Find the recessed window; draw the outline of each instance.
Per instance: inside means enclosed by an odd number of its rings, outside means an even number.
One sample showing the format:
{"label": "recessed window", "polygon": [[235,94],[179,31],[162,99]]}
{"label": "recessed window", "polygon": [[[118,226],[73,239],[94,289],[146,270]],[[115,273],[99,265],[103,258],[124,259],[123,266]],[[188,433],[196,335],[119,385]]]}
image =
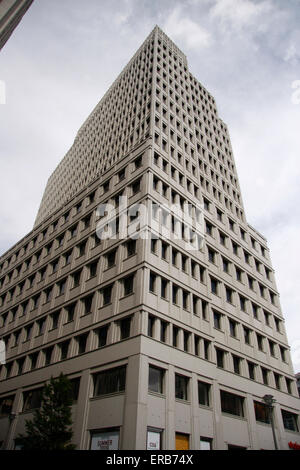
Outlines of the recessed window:
{"label": "recessed window", "polygon": [[125,391],[126,375],[126,365],[121,367],[115,368],[104,371],[94,375],[94,396],[100,396],[112,393],[122,392]]}
{"label": "recessed window", "polygon": [[131,317],[127,317],[119,321],[120,333],[120,340],[126,339],[126,338],[130,337],[131,321]]}
{"label": "recessed window", "polygon": [[103,303],[103,305],[107,305],[111,303],[112,291],[112,286],[114,285],[110,284],[112,285],[106,286],[106,287],[102,289]]}
{"label": "recessed window", "polygon": [[108,324],[96,330],[96,334],[98,342],[98,348],[103,347],[107,344]]}
{"label": "recessed window", "polygon": [[220,395],[221,393],[221,408],[222,412],[228,413],[234,415],[242,417],[244,417],[244,412],[243,408],[244,398],[237,395],[226,392],[222,390],[221,389]]}
{"label": "recessed window", "polygon": [[254,363],[248,362],[248,367],[249,377],[250,379],[255,380],[255,371],[256,365]]}
{"label": "recessed window", "polygon": [[132,239],[127,242],[126,243],[127,253],[127,257],[134,255],[136,252],[136,240],[135,240]]}
{"label": "recessed window", "polygon": [[86,352],[86,350],[88,334],[87,333],[82,335],[81,335],[76,338],[76,339],[78,346],[78,354],[82,354]]}
{"label": "recessed window", "polygon": [[198,401],[200,405],[209,406],[210,404],[210,391],[211,385],[204,382],[198,381]]}
{"label": "recessed window", "polygon": [[299,432],[298,423],[298,415],[295,414],[287,411],[285,410],[281,410],[284,428],[291,431]]}
{"label": "recessed window", "polygon": [[93,298],[94,295],[92,294],[86,297],[82,300],[83,303],[84,315],[86,315],[92,312],[92,308]]}
{"label": "recessed window", "polygon": [[175,398],[177,399],[188,400],[188,388],[189,378],[181,375],[175,374]]}
{"label": "recessed window", "polygon": [[109,268],[115,265],[116,256],[116,252],[117,250],[115,249],[106,254],[107,268]]}
{"label": "recessed window", "polygon": [[125,296],[129,295],[133,293],[134,279],[134,275],[130,275],[123,279],[123,284],[124,296]]}
{"label": "recessed window", "polygon": [[220,349],[216,348],[216,353],[217,367],[219,367],[223,369],[225,364],[225,351],[224,351]]}
{"label": "recessed window", "polygon": [[213,311],[214,327],[217,329],[221,330],[221,314],[215,311]]}
{"label": "recessed window", "polygon": [[233,355],[233,365],[234,371],[236,374],[240,374],[241,360],[242,359],[238,357]]}
{"label": "recessed window", "polygon": [[148,385],[149,391],[150,391],[154,392],[163,394],[163,386],[164,370],[153,366],[149,365],[149,378]]}

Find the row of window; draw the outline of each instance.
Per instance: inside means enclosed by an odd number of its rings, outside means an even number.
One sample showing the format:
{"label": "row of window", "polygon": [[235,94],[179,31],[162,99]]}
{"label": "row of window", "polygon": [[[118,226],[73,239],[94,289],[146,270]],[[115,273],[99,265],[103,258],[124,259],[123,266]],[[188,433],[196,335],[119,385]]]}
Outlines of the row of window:
{"label": "row of window", "polygon": [[[25,315],[28,311],[37,309],[39,305],[50,301],[54,295],[59,296],[64,294],[67,288],[72,289],[78,287],[83,281],[83,272],[86,267],[87,272],[86,281],[96,276],[99,271],[99,264],[100,258],[98,258],[85,265],[85,266],[74,271],[67,277],[48,287],[42,291],[35,294],[32,298],[22,302],[1,315],[2,320],[2,326],[4,326],[6,320],[10,322],[14,321],[18,314]],[[46,276],[56,273],[59,268],[63,268],[71,264],[74,254],[74,250],[77,251],[77,258],[81,257],[85,254],[88,243],[88,238],[76,247],[68,251],[47,265],[42,269],[33,274],[16,286],[13,290],[9,290],[2,304],[12,300],[14,295],[20,296],[24,291],[33,287],[35,283],[45,280]],[[117,248],[103,255],[105,262],[104,270],[112,267],[116,262]],[[123,244],[125,250],[124,259],[128,258],[136,253],[136,240],[131,239]],[[128,288],[129,280],[125,280],[124,289],[124,295],[128,295]],[[100,244],[101,240],[95,235],[94,239],[96,244]]]}
{"label": "row of window", "polygon": [[[163,299],[183,308],[183,309],[196,315],[201,316],[204,320],[209,321],[210,316],[209,309],[209,303],[198,296],[179,286],[175,283],[151,271],[149,278],[149,292],[158,295]],[[271,324],[272,315],[263,309],[265,321],[267,326],[275,328],[278,333],[282,333],[282,322],[274,316],[274,325]],[[223,331],[225,323],[225,316],[212,307],[215,328]],[[240,323],[228,317],[230,328],[230,333],[233,337],[237,337],[237,333]],[[252,344],[251,338],[254,332],[243,324],[245,343]],[[261,351],[265,350],[264,344],[267,339],[256,332],[258,347]],[[240,295],[240,310],[247,313],[246,304],[248,300]],[[253,316],[258,320],[258,312],[260,307],[252,303]],[[275,350],[277,347],[273,341],[269,339],[270,351],[275,358]],[[286,357],[286,349],[279,345],[281,357]],[[203,282],[203,270],[199,264],[200,281]],[[232,297],[227,292],[226,299],[232,303]],[[199,267],[196,265],[195,270]]]}
{"label": "row of window", "polygon": [[[126,365],[93,374],[93,397],[99,397],[111,394],[125,392],[126,384]],[[241,396],[228,392],[224,390],[220,390],[221,412],[243,418],[246,418],[245,402],[245,398]],[[149,365],[148,382],[148,391],[157,394],[164,395],[165,391],[166,371],[153,365]],[[191,380],[189,377],[175,373],[175,399],[179,400],[190,401],[190,394]],[[22,411],[28,411],[39,407],[41,403],[41,394],[42,388],[37,388],[23,393],[23,402]],[[212,397],[212,384],[198,380],[197,384],[198,390],[198,401],[199,405],[211,408],[213,406]],[[253,402],[256,419],[259,422],[270,424],[270,411],[268,406],[255,400]],[[299,432],[297,415],[281,408],[281,412],[284,428],[291,431]],[[14,399],[14,395],[0,398],[0,417],[11,414]],[[76,378],[71,381],[73,392],[73,398],[75,402],[78,396],[80,383],[80,378]]]}
{"label": "row of window", "polygon": [[[25,355],[18,359],[6,362],[6,365],[2,365],[0,376],[2,380],[55,363],[84,353],[96,349],[101,348],[113,342],[123,341],[132,335],[131,327],[132,321],[132,316],[128,316],[120,319],[84,333],[77,335],[46,347],[41,350]],[[37,337],[45,333],[47,325],[48,324],[52,330],[59,327],[60,315],[61,312],[56,312],[50,315],[50,326],[47,317],[29,325],[25,328],[16,332],[10,339],[15,342],[9,345],[10,348],[17,346],[23,337],[23,342],[28,341],[33,337]],[[74,320],[76,304],[71,304],[65,308],[66,318],[69,322]]]}
{"label": "row of window", "polygon": [[[177,348],[206,360],[216,363],[218,367],[233,372],[242,376],[273,387],[293,395],[293,381],[286,377],[239,356],[217,347],[213,349],[212,342],[205,338],[199,336],[170,323],[160,319],[150,314],[148,320],[148,328],[147,332],[148,336]],[[249,340],[250,330],[244,327],[245,342]],[[282,356],[282,360],[286,360],[287,351],[282,348],[281,352]]]}

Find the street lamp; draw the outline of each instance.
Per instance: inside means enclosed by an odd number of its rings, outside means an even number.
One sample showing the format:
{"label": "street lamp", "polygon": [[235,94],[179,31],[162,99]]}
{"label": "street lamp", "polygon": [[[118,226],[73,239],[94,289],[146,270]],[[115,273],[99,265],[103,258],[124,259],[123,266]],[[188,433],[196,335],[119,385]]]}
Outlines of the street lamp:
{"label": "street lamp", "polygon": [[278,448],[275,431],[273,417],[273,406],[276,401],[273,396],[274,395],[265,395],[262,399],[267,406],[272,429],[273,437],[274,441],[275,449],[278,450]]}

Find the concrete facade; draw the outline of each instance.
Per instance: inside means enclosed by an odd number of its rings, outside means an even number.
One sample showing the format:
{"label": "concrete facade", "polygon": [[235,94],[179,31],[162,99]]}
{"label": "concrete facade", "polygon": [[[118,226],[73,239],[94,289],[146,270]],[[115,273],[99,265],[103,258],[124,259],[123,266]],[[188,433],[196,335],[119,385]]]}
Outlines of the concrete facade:
{"label": "concrete facade", "polygon": [[[74,442],[78,448],[161,449],[229,449],[233,448],[274,449],[271,425],[261,399],[266,393],[275,396],[274,419],[276,436],[281,449],[289,449],[288,442],[299,442],[299,397],[269,252],[265,238],[247,223],[227,127],[218,115],[214,98],[189,72],[186,57],[159,28],[155,28],[80,129],[72,147],[49,179],[33,230],[0,258],[0,336],[5,341],[7,358],[0,371],[0,440],[4,449],[17,448],[17,438],[36,403],[32,390],[38,389],[51,377],[63,372],[74,382]],[[116,210],[121,221],[120,196],[127,197],[128,205],[142,204],[150,213],[155,205],[188,204],[195,219],[200,204],[204,215],[205,241],[198,249],[188,249],[184,239],[166,235],[147,220],[140,222],[142,233],[153,234],[133,242],[130,237],[99,240],[95,230],[101,220],[97,206],[110,203],[109,216]],[[171,209],[165,215],[172,232],[177,222]],[[126,215],[127,223],[137,223],[134,214]]]}

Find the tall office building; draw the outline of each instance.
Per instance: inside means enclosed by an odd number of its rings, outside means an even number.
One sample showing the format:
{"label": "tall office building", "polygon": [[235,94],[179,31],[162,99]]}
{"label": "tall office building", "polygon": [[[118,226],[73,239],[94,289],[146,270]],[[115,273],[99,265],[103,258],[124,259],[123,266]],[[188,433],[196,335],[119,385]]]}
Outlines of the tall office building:
{"label": "tall office building", "polygon": [[1,50],[19,23],[26,12],[33,2],[33,0],[0,0],[0,50]]}
{"label": "tall office building", "polygon": [[6,345],[6,362],[0,370],[0,438],[3,448],[17,448],[17,437],[39,403],[41,387],[49,378],[63,372],[72,380],[74,392],[74,441],[78,449],[274,449],[269,410],[262,397],[273,395],[273,418],[277,447],[288,450],[290,442],[299,442],[299,398],[266,239],[247,223],[227,127],[218,115],[214,98],[189,72],[186,57],[159,28],[156,26],[80,129],[71,148],[49,179],[33,230],[0,258],[1,335]]}

